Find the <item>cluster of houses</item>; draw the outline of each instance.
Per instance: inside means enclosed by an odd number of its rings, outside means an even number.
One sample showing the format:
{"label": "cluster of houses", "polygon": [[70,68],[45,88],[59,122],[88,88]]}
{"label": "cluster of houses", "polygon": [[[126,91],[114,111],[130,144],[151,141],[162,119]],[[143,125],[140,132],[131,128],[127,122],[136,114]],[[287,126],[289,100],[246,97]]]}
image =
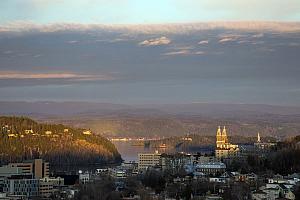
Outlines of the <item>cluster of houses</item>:
{"label": "cluster of houses", "polygon": [[267,183],[260,187],[256,190],[252,191],[252,199],[255,200],[276,199],[288,199],[293,200],[296,198],[294,193],[293,192],[294,189],[296,185],[300,183],[300,174],[294,174],[284,177],[280,175],[276,175],[272,178],[267,178]]}
{"label": "cluster of houses", "polygon": [[[217,162],[215,157],[210,156],[192,155],[180,154],[182,155],[170,155],[164,154],[160,155],[156,152],[151,155],[139,154],[139,162],[124,162],[119,166],[108,168],[97,169],[95,173],[89,173],[87,172],[79,174],[79,180],[81,184],[85,184],[93,182],[95,177],[102,174],[108,175],[114,178],[116,184],[121,184],[123,179],[130,177],[136,177],[141,174],[150,169],[159,171],[163,173],[166,170],[171,171],[174,177],[172,181],[165,184],[170,184],[175,183],[184,186],[196,181],[203,183],[215,185],[215,190],[208,193],[203,196],[203,194],[194,194],[194,197],[200,197],[206,199],[222,199],[222,196],[227,189],[235,184],[245,184],[249,186],[248,197],[244,199],[263,200],[270,200],[285,199],[296,200],[294,190],[300,183],[300,173],[287,176],[275,175],[268,175],[260,176],[254,173],[245,174],[238,172],[231,172],[226,169],[226,164],[221,162]],[[185,170],[185,176],[176,176],[178,173],[180,168]],[[152,192],[148,191],[154,198],[159,196]],[[170,199],[165,192],[159,195],[164,195],[166,199]],[[131,199],[140,199],[139,195]],[[145,162],[148,163],[148,167],[144,167],[146,166]],[[159,155],[159,160],[155,157]],[[152,158],[151,162],[148,160]]]}
{"label": "cluster of houses", "polygon": [[[2,135],[6,135],[9,138],[19,138],[17,137],[23,138],[28,135],[33,136],[39,136],[55,138],[59,137],[63,134],[66,135],[64,134],[72,135],[68,128],[66,128],[60,133],[56,133],[52,131],[48,130],[47,130],[42,133],[35,132],[32,128],[28,129],[26,129],[22,132],[13,132],[11,126],[7,125],[3,125],[1,131]],[[90,130],[83,130],[82,133],[84,135],[92,135],[92,131]]]}

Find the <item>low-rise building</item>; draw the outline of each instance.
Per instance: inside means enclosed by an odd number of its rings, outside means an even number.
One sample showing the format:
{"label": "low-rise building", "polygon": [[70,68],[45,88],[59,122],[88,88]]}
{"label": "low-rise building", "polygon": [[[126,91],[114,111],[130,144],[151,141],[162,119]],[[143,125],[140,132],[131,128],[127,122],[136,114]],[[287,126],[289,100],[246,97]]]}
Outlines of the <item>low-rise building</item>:
{"label": "low-rise building", "polygon": [[80,173],[79,176],[79,181],[81,184],[85,184],[89,182],[90,180],[90,174],[88,173]]}
{"label": "low-rise building", "polygon": [[212,163],[203,163],[195,165],[195,171],[197,172],[201,172],[205,174],[210,175],[210,174],[213,175],[220,174],[224,173],[226,169],[226,165],[224,163],[220,162],[216,162]]}
{"label": "low-rise building", "polygon": [[115,178],[126,178],[127,176],[126,170],[125,169],[117,168],[109,168],[109,175]]}
{"label": "low-rise building", "polygon": [[267,200],[268,198],[268,194],[267,193],[260,190],[252,192],[251,196],[252,198],[252,200]]}

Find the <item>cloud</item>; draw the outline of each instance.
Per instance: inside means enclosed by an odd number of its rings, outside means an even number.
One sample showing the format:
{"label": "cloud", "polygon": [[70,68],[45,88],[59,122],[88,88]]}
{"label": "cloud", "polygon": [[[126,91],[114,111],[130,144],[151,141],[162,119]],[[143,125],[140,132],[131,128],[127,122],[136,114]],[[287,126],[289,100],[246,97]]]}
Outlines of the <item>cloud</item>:
{"label": "cloud", "polygon": [[14,52],[9,50],[8,50],[3,52],[5,54],[12,54]]}
{"label": "cloud", "polygon": [[265,44],[265,41],[256,41],[251,43],[254,45],[260,45]]}
{"label": "cloud", "polygon": [[39,24],[28,21],[18,21],[16,22],[8,23],[0,25],[0,32],[12,32],[17,33],[28,34],[36,32],[49,32],[72,31],[84,32],[87,31],[101,31],[114,32],[125,33],[129,35],[144,34],[187,34],[192,33],[196,31],[209,30],[220,29],[231,30],[254,31],[267,32],[271,31],[278,32],[300,32],[300,22],[270,22],[254,21],[218,22],[189,23],[167,24],[154,24],[150,25],[144,24],[133,25],[135,24],[125,25],[85,24],[75,23],[61,23],[43,24]]}
{"label": "cloud", "polygon": [[198,55],[202,55],[206,53],[203,51],[196,51],[194,54]]}
{"label": "cloud", "polygon": [[42,56],[41,54],[37,54],[32,56],[35,58],[38,58]]}
{"label": "cloud", "polygon": [[207,40],[203,40],[197,43],[200,45],[207,44],[210,42]]}
{"label": "cloud", "polygon": [[78,43],[80,41],[74,40],[70,40],[72,41],[67,41],[67,43],[72,44]]}
{"label": "cloud", "polygon": [[163,55],[169,56],[178,55],[186,55],[190,54],[190,51],[188,50],[182,50],[178,51],[174,51],[165,53]]}
{"label": "cloud", "polygon": [[171,40],[168,38],[164,36],[161,36],[163,37],[157,38],[146,40],[144,41],[139,43],[139,45],[144,46],[155,46],[166,45],[171,43]]}
{"label": "cloud", "polygon": [[226,34],[220,34],[219,36],[220,40],[219,38],[219,43],[224,43],[229,42],[236,41],[240,39],[245,40],[242,38],[246,38],[249,36],[245,34],[238,34],[238,33],[236,34],[232,33],[228,34],[224,33]]}
{"label": "cloud", "polygon": [[24,79],[22,80],[29,79],[33,80],[44,79],[63,79],[82,80],[113,80],[114,78],[113,76],[109,75],[95,75],[83,74],[69,73],[65,72],[59,73],[34,73],[30,72],[14,71],[0,71],[0,80],[17,79]]}
{"label": "cloud", "polygon": [[234,41],[236,40],[236,38],[226,37],[221,39],[220,38],[219,43],[224,43]]}
{"label": "cloud", "polygon": [[168,52],[163,54],[163,55],[168,56],[183,55],[202,55],[206,53],[202,51],[193,51],[186,49],[182,49],[184,50],[176,51]]}
{"label": "cloud", "polygon": [[252,36],[254,38],[260,38],[264,36],[264,34],[263,33],[259,33]]}
{"label": "cloud", "polygon": [[241,40],[236,42],[239,44],[243,44],[250,43],[250,41],[248,40]]}
{"label": "cloud", "polygon": [[288,44],[288,46],[293,47],[299,47],[300,45],[300,43],[294,42],[292,42]]}
{"label": "cloud", "polygon": [[190,45],[174,45],[168,49],[171,49],[175,51],[176,50],[191,50],[195,48],[194,46]]}

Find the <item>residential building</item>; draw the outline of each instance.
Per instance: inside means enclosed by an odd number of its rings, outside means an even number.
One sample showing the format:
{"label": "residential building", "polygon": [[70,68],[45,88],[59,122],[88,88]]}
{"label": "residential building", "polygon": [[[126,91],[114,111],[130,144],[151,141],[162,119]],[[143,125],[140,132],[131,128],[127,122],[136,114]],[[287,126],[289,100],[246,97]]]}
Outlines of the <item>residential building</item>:
{"label": "residential building", "polygon": [[3,192],[4,192],[10,195],[23,195],[27,197],[31,197],[38,196],[39,194],[39,180],[37,179],[30,178],[30,176],[23,175],[21,176],[11,176],[4,180],[3,188]]}
{"label": "residential building", "polygon": [[4,166],[0,167],[0,178],[3,177],[9,177],[13,175],[18,175],[23,174],[23,170],[21,168],[5,165],[7,166]]}
{"label": "residential building", "polygon": [[267,200],[268,198],[268,194],[267,193],[260,190],[252,192],[251,197],[252,195],[252,200]]}
{"label": "residential building", "polygon": [[19,163],[9,163],[8,166],[11,167],[17,167],[21,169],[22,169],[22,173],[26,175],[32,174],[36,179],[40,179],[45,177],[49,177],[49,163],[47,162],[45,162],[41,159],[36,159],[32,160],[26,161]]}
{"label": "residential building", "polygon": [[22,169],[15,167],[6,166],[2,166],[1,168],[0,166],[0,192],[2,192],[4,185],[4,180],[8,178],[9,177],[19,175],[23,174],[22,173]]}
{"label": "residential building", "polygon": [[82,132],[84,135],[91,135],[93,133],[89,130],[86,130]]}
{"label": "residential building", "polygon": [[47,135],[51,135],[52,133],[52,131],[45,131],[46,136]]}
{"label": "residential building", "polygon": [[33,134],[35,132],[31,129],[26,129],[25,132],[25,134]]}
{"label": "residential building", "polygon": [[39,180],[39,196],[41,197],[48,198],[53,194],[54,190],[54,184],[51,180],[46,177],[44,178]]}
{"label": "residential building", "polygon": [[147,169],[149,167],[153,167],[159,165],[160,165],[160,160],[161,154],[156,151],[153,153],[139,153],[138,156],[138,169],[141,170]]}
{"label": "residential building", "polygon": [[126,178],[127,176],[126,170],[121,168],[109,168],[109,175],[115,178]]}
{"label": "residential building", "polygon": [[85,184],[89,182],[90,180],[90,174],[88,173],[80,173],[79,176],[79,181],[81,184]]}
{"label": "residential building", "polygon": [[208,175],[212,175],[221,174],[225,172],[226,170],[226,165],[224,163],[220,162],[215,162],[213,163],[203,163],[195,165],[195,172],[201,172]]}
{"label": "residential building", "polygon": [[172,170],[177,169],[177,170],[181,168],[185,165],[191,164],[193,163],[191,155],[188,154],[178,153],[173,155],[167,154],[162,154],[160,157],[160,164],[163,170],[169,169]]}

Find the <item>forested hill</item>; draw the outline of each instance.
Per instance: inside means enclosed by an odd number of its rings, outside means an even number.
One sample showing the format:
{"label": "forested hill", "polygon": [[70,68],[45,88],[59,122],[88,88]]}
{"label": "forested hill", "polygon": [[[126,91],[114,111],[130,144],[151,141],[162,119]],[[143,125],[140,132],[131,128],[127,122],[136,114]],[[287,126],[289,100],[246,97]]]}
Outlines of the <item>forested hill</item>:
{"label": "forested hill", "polygon": [[0,119],[0,158],[1,164],[36,158],[42,158],[50,162],[52,166],[60,167],[67,166],[92,166],[90,165],[117,163],[121,161],[121,157],[114,145],[110,141],[103,137],[95,134],[87,130],[68,127],[60,124],[40,124],[27,117],[8,117],[2,116]]}

